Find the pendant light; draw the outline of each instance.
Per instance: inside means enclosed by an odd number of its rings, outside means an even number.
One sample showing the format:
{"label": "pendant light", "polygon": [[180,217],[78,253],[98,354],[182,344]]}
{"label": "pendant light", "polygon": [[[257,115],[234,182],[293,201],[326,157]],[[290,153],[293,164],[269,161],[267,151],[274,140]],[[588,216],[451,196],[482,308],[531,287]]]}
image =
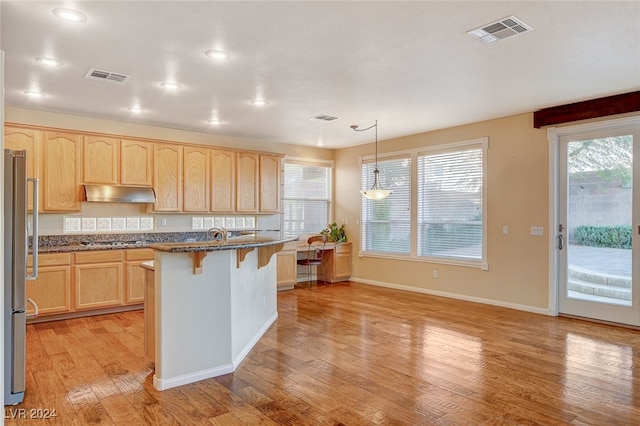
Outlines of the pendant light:
{"label": "pendant light", "polygon": [[374,182],[372,188],[368,190],[361,190],[360,193],[365,197],[372,200],[379,200],[387,198],[393,192],[390,190],[385,190],[382,186],[378,181],[379,172],[378,168],[377,155],[377,119],[373,125],[364,129],[358,129],[358,125],[351,125],[350,127],[355,131],[365,131],[375,127],[375,161],[374,178]]}

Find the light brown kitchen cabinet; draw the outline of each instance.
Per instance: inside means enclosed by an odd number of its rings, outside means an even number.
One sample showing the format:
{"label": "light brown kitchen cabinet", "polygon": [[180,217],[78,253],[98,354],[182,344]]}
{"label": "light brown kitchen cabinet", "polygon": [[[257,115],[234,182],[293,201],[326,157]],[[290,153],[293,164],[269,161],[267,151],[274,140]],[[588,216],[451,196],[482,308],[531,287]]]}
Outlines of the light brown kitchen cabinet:
{"label": "light brown kitchen cabinet", "polygon": [[211,212],[222,212],[227,213],[236,211],[236,153],[232,151],[222,150],[211,150]]}
{"label": "light brown kitchen cabinet", "polygon": [[120,140],[98,136],[84,136],[83,147],[83,182],[90,184],[118,184]]}
{"label": "light brown kitchen cabinet", "polygon": [[154,259],[154,254],[152,249],[127,249],[125,252],[125,284],[124,282],[125,295],[124,300],[125,304],[140,304],[144,302],[145,298],[145,281],[146,283],[145,270],[140,265],[145,262]]}
{"label": "light brown kitchen cabinet", "polygon": [[210,208],[210,150],[207,148],[202,148],[187,146],[184,149],[183,186],[183,212],[208,212]]}
{"label": "light brown kitchen cabinet", "polygon": [[258,191],[259,187],[258,178],[258,169],[259,159],[258,154],[250,152],[238,152],[236,166],[236,198],[236,211],[240,213],[247,213],[252,212],[254,213],[258,211]]}
{"label": "light brown kitchen cabinet", "polygon": [[42,146],[42,155],[37,156],[42,160],[42,180],[43,194],[42,211],[81,211],[81,190],[82,144],[83,140],[82,136],[72,133],[45,131]]}
{"label": "light brown kitchen cabinet", "polygon": [[296,241],[285,243],[283,249],[276,253],[277,267],[277,290],[279,291],[293,289],[297,281],[297,242]]}
{"label": "light brown kitchen cabinet", "polygon": [[[39,141],[42,135],[42,131],[11,126],[5,126],[4,131],[4,149],[19,150],[17,151],[26,150],[27,178],[38,178],[37,155]],[[33,192],[32,185],[28,185],[28,210],[33,211]]]}
{"label": "light brown kitchen cabinet", "polygon": [[153,186],[156,193],[156,202],[153,206],[153,210],[157,212],[182,212],[183,182],[183,146],[166,144],[154,144],[154,182]]}
{"label": "light brown kitchen cabinet", "polygon": [[259,159],[259,183],[260,187],[259,196],[259,211],[266,213],[278,213],[280,210],[280,185],[281,163],[281,157],[279,156],[260,154]]}
{"label": "light brown kitchen cabinet", "polygon": [[123,282],[123,265],[122,260],[123,250],[107,250],[99,251],[75,252],[74,257],[74,264],[73,268],[75,283],[74,309],[79,310],[114,307],[122,304]]}
{"label": "light brown kitchen cabinet", "polygon": [[120,184],[124,185],[141,186],[151,186],[153,179],[152,169],[153,153],[153,143],[131,140],[120,140]]}
{"label": "light brown kitchen cabinet", "polygon": [[352,242],[346,242],[344,243],[335,243],[333,250],[325,250],[323,253],[322,264],[318,269],[318,281],[322,281],[330,283],[348,280],[351,274],[352,248]]}
{"label": "light brown kitchen cabinet", "polygon": [[[70,291],[71,273],[71,255],[68,253],[48,253],[39,255],[38,279],[26,281],[26,293],[27,297],[32,299],[39,307],[39,317],[45,317],[49,315],[67,313],[71,311],[71,295]],[[28,258],[28,263],[29,273],[31,273],[32,261],[31,254]],[[27,314],[33,314],[34,312],[32,305],[28,305]]]}

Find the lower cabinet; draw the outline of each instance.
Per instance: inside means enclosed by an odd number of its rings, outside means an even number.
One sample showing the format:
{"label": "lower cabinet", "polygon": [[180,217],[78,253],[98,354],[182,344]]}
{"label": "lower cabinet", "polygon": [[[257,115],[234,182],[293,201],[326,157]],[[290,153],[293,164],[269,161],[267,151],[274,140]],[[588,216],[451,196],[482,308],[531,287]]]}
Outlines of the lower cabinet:
{"label": "lower cabinet", "polygon": [[[71,308],[71,255],[68,253],[39,254],[38,278],[35,280],[28,280],[26,283],[26,295],[38,304],[40,316],[50,315],[69,312]],[[28,305],[27,314],[31,315],[35,312],[32,306]],[[32,265],[32,256],[28,257],[28,268],[31,269]]]}
{"label": "lower cabinet", "polygon": [[[145,297],[145,271],[139,264],[154,258],[153,249],[128,249],[126,250],[105,250],[68,253],[44,253],[39,255],[38,279],[27,281],[27,297],[32,299],[39,306],[39,317],[44,317],[63,314],[86,313],[92,310],[112,309],[132,305],[143,305]],[[32,255],[28,259],[28,268],[32,268]],[[29,305],[27,314],[33,314],[33,307]]]}
{"label": "lower cabinet", "polygon": [[144,302],[145,298],[145,271],[140,265],[146,261],[153,260],[154,256],[152,249],[129,249],[125,251],[125,285],[124,304],[140,304]]}
{"label": "lower cabinet", "polygon": [[351,274],[352,248],[352,243],[348,242],[344,243],[336,243],[333,250],[324,250],[322,264],[318,269],[318,281],[322,281],[331,283],[348,280]]}
{"label": "lower cabinet", "polygon": [[74,270],[75,286],[74,309],[81,310],[112,307],[121,305],[123,300],[122,296],[123,290],[123,266],[122,262],[123,250],[110,250],[108,251],[100,251],[78,252],[74,254],[75,260]]}
{"label": "lower cabinet", "polygon": [[293,289],[297,281],[297,252],[296,248],[297,244],[294,240],[293,242],[285,243],[283,249],[276,254],[277,262],[277,291]]}

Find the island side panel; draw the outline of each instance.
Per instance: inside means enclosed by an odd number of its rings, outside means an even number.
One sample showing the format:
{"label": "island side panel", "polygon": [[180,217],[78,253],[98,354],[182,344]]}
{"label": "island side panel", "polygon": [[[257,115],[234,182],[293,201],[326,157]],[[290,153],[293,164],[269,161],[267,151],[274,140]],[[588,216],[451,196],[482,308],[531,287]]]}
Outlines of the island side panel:
{"label": "island side panel", "polygon": [[258,267],[258,248],[248,253],[240,268],[233,268],[231,272],[231,297],[232,353],[234,369],[236,368],[257,342],[277,318],[277,279],[276,256],[274,255],[266,266]]}
{"label": "island side panel", "polygon": [[231,304],[230,299],[231,263],[235,269],[235,250],[209,252],[203,262],[203,274],[193,274],[193,258],[191,253],[169,253],[156,251],[154,260],[156,293],[156,372],[154,378],[154,385],[158,391],[233,372],[231,352]]}

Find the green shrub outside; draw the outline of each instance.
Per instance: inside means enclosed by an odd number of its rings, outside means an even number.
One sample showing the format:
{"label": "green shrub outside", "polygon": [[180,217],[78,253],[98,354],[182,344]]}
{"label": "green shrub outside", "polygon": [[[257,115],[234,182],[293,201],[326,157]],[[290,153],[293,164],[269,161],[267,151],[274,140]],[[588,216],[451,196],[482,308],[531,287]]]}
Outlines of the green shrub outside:
{"label": "green shrub outside", "polygon": [[600,226],[583,225],[575,227],[573,244],[586,246],[631,249],[632,227],[623,225],[615,226]]}

